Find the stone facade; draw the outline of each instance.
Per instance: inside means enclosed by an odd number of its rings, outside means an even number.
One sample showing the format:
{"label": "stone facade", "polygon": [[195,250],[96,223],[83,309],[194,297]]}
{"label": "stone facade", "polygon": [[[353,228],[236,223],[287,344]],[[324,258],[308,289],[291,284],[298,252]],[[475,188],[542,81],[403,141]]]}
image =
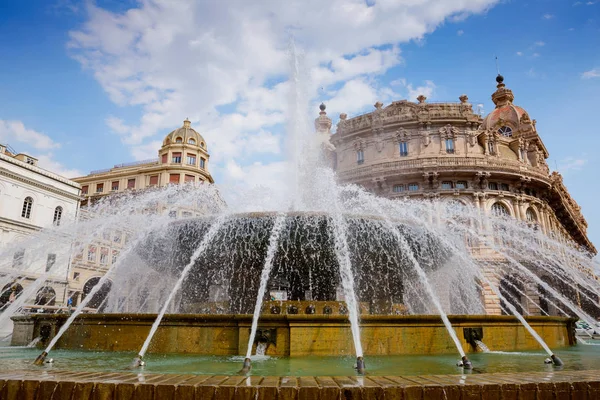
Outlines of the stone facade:
{"label": "stone facade", "polygon": [[[500,210],[518,219],[535,224],[546,234],[555,233],[572,240],[595,254],[596,250],[586,234],[587,224],[578,205],[568,192],[559,173],[550,171],[546,161],[549,155],[536,128],[536,121],[522,108],[513,104],[514,94],[504,85],[504,79],[500,74],[497,78],[497,90],[491,95],[496,108],[484,118],[475,112],[466,95],[460,95],[458,103],[426,103],[426,96],[418,96],[417,103],[401,100],[386,106],[377,101],[373,112],[350,118],[345,114],[340,115],[335,134],[331,136],[331,143],[335,146],[337,174],[342,183],[356,183],[381,196],[392,198],[436,198],[471,205],[487,214]],[[486,305],[489,313],[498,314],[500,310],[490,291],[486,290]]]}
{"label": "stone facade", "polygon": [[[83,198],[82,203],[82,218],[87,218],[85,206],[105,196],[128,191],[142,191],[149,188],[166,186],[170,184],[198,183],[215,183],[208,169],[208,162],[210,157],[205,139],[191,127],[191,122],[186,119],[182,126],[166,135],[159,150],[157,159],[116,165],[112,168],[92,172],[88,175],[73,179],[81,185]],[[104,232],[102,238],[95,243],[86,246],[74,256],[73,265],[70,275],[69,294],[75,306],[89,292],[117,259],[120,252],[127,240],[127,231]],[[184,216],[191,211],[180,209],[175,216]],[[100,304],[91,304],[94,309]]]}
{"label": "stone facade", "polygon": [[[5,305],[16,295],[16,291],[21,291],[31,282],[47,272],[51,268],[46,284],[35,296],[34,303],[51,305],[62,302],[65,293],[66,277],[69,262],[68,253],[48,248],[49,254],[34,254],[28,249],[26,240],[28,236],[48,227],[74,221],[77,218],[81,186],[75,182],[39,167],[35,158],[25,154],[17,154],[8,147],[0,144],[0,247],[7,252],[14,250],[14,255],[9,259],[3,260],[0,269],[0,278],[4,278],[8,283],[4,282],[0,296],[0,307]],[[14,268],[18,268],[20,275],[14,276]],[[18,242],[24,242],[23,247],[19,247]]]}

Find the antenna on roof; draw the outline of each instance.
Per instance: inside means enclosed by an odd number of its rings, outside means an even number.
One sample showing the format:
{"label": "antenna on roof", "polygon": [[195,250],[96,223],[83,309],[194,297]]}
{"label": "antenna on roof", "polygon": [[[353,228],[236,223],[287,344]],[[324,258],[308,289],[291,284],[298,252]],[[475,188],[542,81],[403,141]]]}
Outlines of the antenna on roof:
{"label": "antenna on roof", "polygon": [[499,57],[495,56],[495,60],[496,64],[497,74],[500,75],[499,64],[498,58]]}

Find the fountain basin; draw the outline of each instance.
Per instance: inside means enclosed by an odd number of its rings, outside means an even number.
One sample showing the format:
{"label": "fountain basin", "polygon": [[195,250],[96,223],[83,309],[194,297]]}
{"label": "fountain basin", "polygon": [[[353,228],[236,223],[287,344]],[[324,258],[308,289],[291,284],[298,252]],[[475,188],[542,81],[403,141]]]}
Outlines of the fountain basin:
{"label": "fountain basin", "polygon": [[[236,315],[168,314],[164,318],[150,347],[150,353],[181,353],[205,355],[246,355],[252,319],[252,315]],[[263,314],[259,323],[259,329],[269,330],[271,339],[266,351],[267,355],[286,357],[325,356],[350,356],[355,353],[350,328],[346,314]],[[455,353],[455,347],[438,315],[361,315],[361,335],[365,355],[444,354]],[[58,349],[109,351],[137,351],[144,341],[156,316],[155,314],[81,314],[57,344]],[[482,341],[491,349],[497,351],[519,351],[540,349],[539,345],[516,318],[511,316],[463,315],[451,315],[450,320],[466,352],[478,351],[469,342],[471,328],[479,328],[483,334]],[[13,347],[26,345],[41,334],[40,348],[53,337],[69,315],[55,314],[49,315],[38,314],[12,317],[15,325],[12,341]],[[525,318],[551,348],[575,345],[574,327],[576,320],[572,318],[532,316]],[[323,308],[316,303],[316,309]]]}

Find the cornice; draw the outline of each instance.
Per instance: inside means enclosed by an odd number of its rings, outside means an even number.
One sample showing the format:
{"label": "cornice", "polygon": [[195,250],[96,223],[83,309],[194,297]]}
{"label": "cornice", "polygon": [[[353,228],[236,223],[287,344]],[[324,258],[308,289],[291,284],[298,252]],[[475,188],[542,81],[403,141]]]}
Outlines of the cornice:
{"label": "cornice", "polygon": [[79,185],[75,181],[68,179],[56,174],[38,167],[16,159],[8,156],[4,154],[0,153],[0,159],[8,162],[23,168],[39,174],[52,179],[66,184],[75,188],[80,189]]}
{"label": "cornice", "polygon": [[[0,175],[5,176],[11,179],[30,185],[61,196],[66,197],[72,200],[80,201],[80,196],[42,183],[16,174],[9,170],[3,167],[0,167]],[[72,183],[76,183],[77,186],[73,186],[80,190],[80,186],[75,182]]]}

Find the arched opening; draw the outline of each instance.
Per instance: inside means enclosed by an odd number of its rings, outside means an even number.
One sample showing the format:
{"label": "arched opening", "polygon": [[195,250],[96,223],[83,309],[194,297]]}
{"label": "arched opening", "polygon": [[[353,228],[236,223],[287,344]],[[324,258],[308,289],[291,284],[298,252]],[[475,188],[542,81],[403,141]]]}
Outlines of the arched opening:
{"label": "arched opening", "polygon": [[183,143],[183,139],[181,137],[177,137],[175,141],[175,143]]}
{"label": "arched opening", "polygon": [[54,212],[53,223],[55,226],[59,226],[61,221],[63,210],[64,209],[60,206],[57,206]]}
{"label": "arched opening", "polygon": [[497,202],[492,205],[491,210],[492,210],[492,214],[496,216],[510,216],[510,212],[507,206],[502,203],[498,202]]}
{"label": "arched opening", "polygon": [[527,222],[533,223],[537,223],[538,222],[537,215],[534,210],[530,207],[526,210],[526,218]]}
{"label": "arched opening", "polygon": [[502,126],[502,127],[498,129],[498,133],[503,136],[508,137],[512,137],[513,133],[511,128],[507,126]]}
{"label": "arched opening", "polygon": [[29,196],[24,199],[21,216],[28,219],[30,218],[32,209],[33,201],[32,197],[29,197]]}
{"label": "arched opening", "polygon": [[0,311],[4,310],[7,306],[19,297],[23,290],[23,288],[20,284],[16,283],[9,283],[3,287],[0,296]]}
{"label": "arched opening", "polygon": [[[87,307],[96,308],[100,311],[105,307],[106,303],[105,301],[110,291],[112,286],[112,282],[110,280],[106,280],[103,284],[101,288],[97,291],[89,302],[88,301]],[[89,295],[92,290],[99,282],[101,278],[99,277],[93,277],[86,282],[83,288],[82,297],[82,301]]]}
{"label": "arched opening", "polygon": [[42,288],[37,292],[35,301],[34,305],[46,305],[51,306],[55,305],[56,299],[56,291],[51,287],[47,286]]}
{"label": "arched opening", "polygon": [[188,141],[188,143],[194,145],[196,144],[196,140],[193,138],[189,138]]}

